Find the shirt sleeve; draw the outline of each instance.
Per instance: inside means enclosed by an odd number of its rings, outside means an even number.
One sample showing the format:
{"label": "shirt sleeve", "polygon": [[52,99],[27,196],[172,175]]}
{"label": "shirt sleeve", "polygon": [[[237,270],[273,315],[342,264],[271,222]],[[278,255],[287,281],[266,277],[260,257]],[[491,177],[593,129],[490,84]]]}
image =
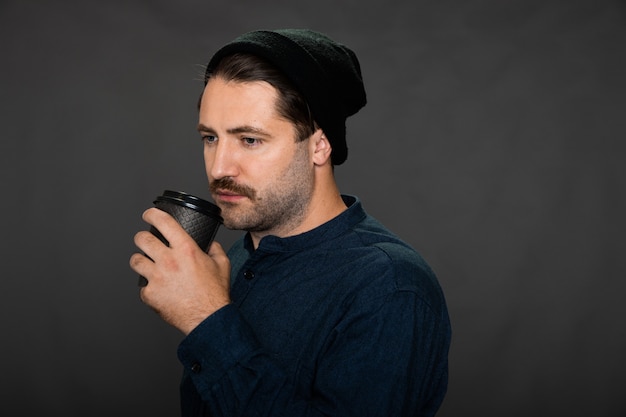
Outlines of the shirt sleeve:
{"label": "shirt sleeve", "polygon": [[447,346],[449,335],[446,318],[416,291],[398,290],[373,299],[362,300],[362,305],[352,306],[334,329],[318,359],[316,370],[307,370],[315,373],[313,386],[303,396],[302,387],[295,388],[275,357],[260,345],[250,327],[234,305],[228,305],[210,316],[185,338],[179,346],[178,355],[185,369],[186,377],[191,380],[202,405],[193,409],[205,409],[206,415],[221,416],[382,416],[433,416],[442,401],[447,383]]}

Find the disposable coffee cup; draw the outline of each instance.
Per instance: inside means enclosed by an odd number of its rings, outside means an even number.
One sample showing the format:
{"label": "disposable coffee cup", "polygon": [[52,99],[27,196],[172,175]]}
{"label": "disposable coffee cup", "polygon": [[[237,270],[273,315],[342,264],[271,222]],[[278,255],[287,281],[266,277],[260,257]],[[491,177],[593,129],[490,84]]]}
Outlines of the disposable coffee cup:
{"label": "disposable coffee cup", "polygon": [[[168,213],[174,217],[183,228],[194,240],[202,250],[206,252],[214,239],[219,227],[223,222],[220,208],[214,204],[198,197],[179,191],[165,190],[162,195],[158,196],[153,203],[156,207]],[[164,243],[169,247],[169,243],[165,238],[153,225],[149,230]],[[147,281],[144,277],[140,276],[139,281],[139,286],[143,286],[147,285]]]}

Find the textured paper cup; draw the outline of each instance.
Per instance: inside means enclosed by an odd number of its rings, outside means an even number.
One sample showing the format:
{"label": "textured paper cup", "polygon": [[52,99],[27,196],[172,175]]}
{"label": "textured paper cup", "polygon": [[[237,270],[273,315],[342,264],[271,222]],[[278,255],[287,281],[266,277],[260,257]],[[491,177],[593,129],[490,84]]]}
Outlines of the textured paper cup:
{"label": "textured paper cup", "polygon": [[[214,204],[210,202],[186,193],[178,191],[165,190],[162,195],[157,197],[153,204],[158,208],[172,215],[194,240],[203,251],[207,251],[223,221],[220,208]],[[157,229],[152,226],[149,230],[165,244],[169,246],[169,243]],[[139,284],[141,287],[147,285],[147,281],[144,277],[140,277]]]}

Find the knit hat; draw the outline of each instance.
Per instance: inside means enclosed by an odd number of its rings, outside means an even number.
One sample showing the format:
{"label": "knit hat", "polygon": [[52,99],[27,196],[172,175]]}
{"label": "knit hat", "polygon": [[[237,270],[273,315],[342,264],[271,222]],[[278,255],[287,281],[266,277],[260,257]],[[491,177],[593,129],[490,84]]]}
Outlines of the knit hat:
{"label": "knit hat", "polygon": [[367,102],[359,62],[354,52],[345,46],[334,41],[323,34],[305,29],[282,29],[271,31],[262,30],[245,33],[224,46],[214,54],[207,67],[205,81],[223,57],[237,53],[247,53],[259,56],[272,64],[284,73],[306,100],[315,120],[325,133],[332,146],[331,158],[334,165],[342,164],[347,157],[346,131],[345,122],[347,118],[360,110]]}

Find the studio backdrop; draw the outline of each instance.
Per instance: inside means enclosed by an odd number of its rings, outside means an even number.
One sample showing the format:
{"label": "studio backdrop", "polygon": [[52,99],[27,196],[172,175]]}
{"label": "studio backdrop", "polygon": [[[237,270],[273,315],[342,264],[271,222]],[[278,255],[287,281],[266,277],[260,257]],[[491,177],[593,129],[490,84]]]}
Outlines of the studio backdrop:
{"label": "studio backdrop", "polygon": [[[366,210],[422,253],[436,272],[447,297],[453,327],[449,391],[439,417],[566,416],[622,417],[626,415],[626,282],[625,253],[626,5],[623,0],[383,1],[324,0],[312,2],[269,1],[5,0],[0,2],[0,96],[1,214],[0,345],[1,416],[178,416],[178,385],[182,370],[175,353],[182,336],[139,301],[137,278],[128,265],[134,233],[147,228],[140,215],[165,188],[209,197],[197,124],[197,100],[202,89],[203,66],[217,48],[245,31],[303,26],[323,32],[353,48],[360,57],[369,104],[348,122],[349,160],[335,170],[342,192],[359,196]],[[240,234],[222,228],[216,238],[227,248]]]}

